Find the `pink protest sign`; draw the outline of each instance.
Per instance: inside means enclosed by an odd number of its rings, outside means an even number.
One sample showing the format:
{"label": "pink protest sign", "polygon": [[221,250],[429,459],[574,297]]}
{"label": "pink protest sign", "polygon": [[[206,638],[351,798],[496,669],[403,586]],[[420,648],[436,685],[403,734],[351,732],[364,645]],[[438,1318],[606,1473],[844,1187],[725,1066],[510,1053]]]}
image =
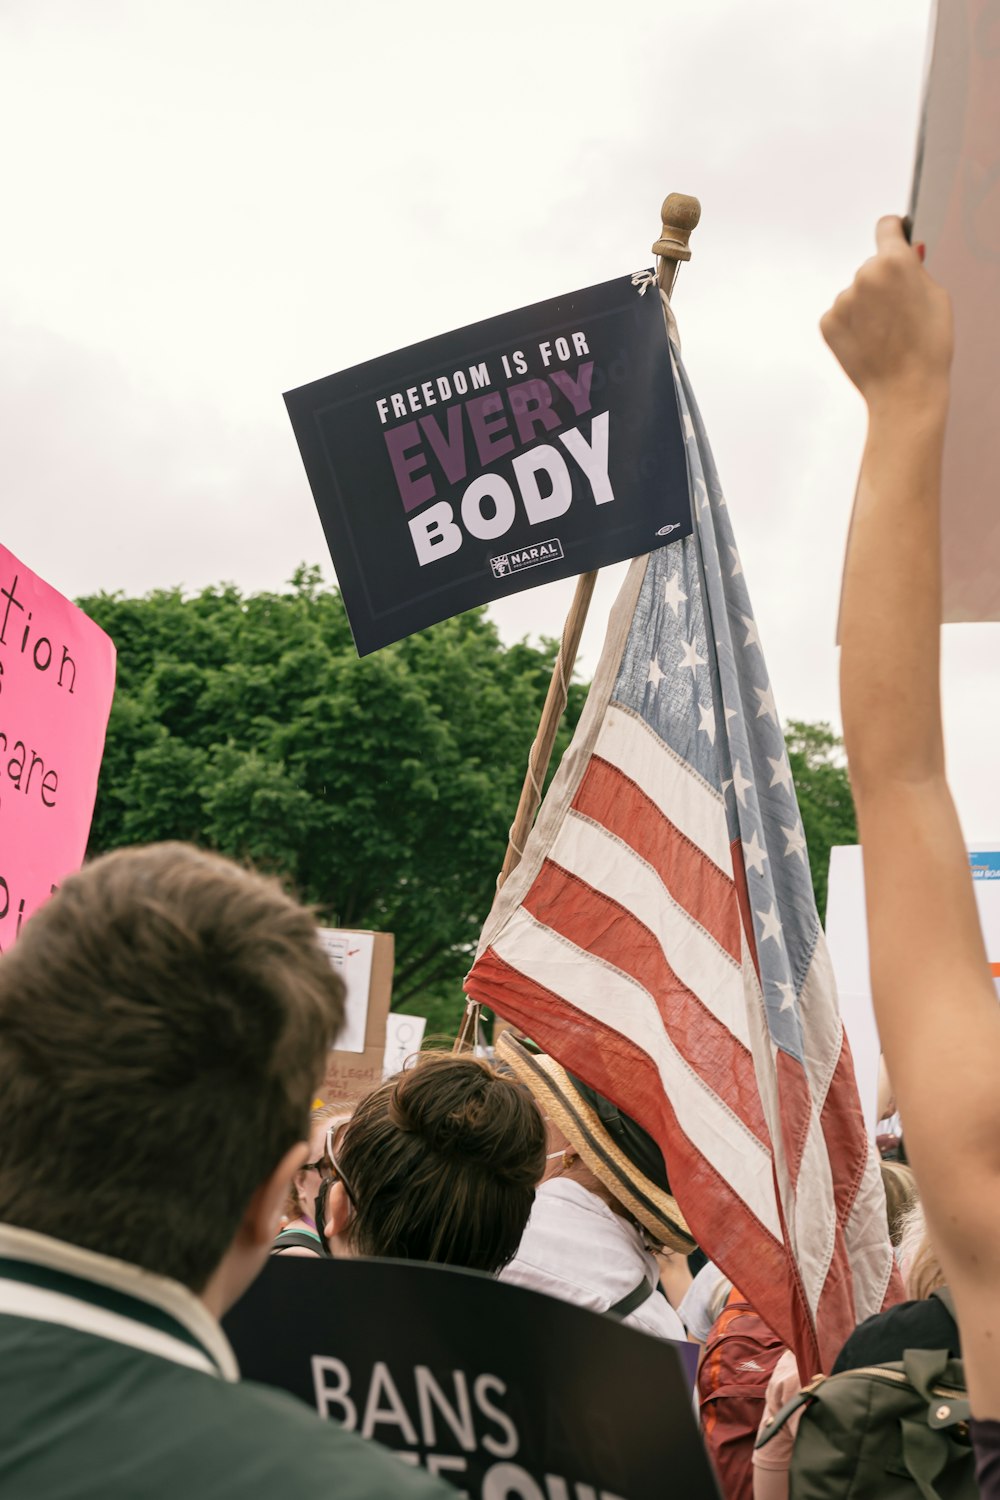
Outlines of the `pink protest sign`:
{"label": "pink protest sign", "polygon": [[55,885],[81,865],[86,849],[114,687],[116,651],[111,640],[92,620],[0,545],[0,952],[11,946],[23,922],[47,899]]}

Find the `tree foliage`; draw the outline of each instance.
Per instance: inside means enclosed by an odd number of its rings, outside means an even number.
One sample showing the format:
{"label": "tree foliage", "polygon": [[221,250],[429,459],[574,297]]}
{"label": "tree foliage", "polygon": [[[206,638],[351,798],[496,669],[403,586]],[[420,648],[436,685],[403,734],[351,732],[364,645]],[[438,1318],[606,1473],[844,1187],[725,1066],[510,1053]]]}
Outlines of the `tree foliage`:
{"label": "tree foliage", "polygon": [[[461,980],[487,912],[555,655],[555,642],[504,648],[483,610],[468,612],[359,661],[339,595],[322,585],[318,569],[301,568],[285,593],[246,595],[229,585],[186,598],[178,589],[136,598],[103,594],[79,601],[119,646],[118,678],[90,841],[90,855],[126,844],[177,838],[207,846],[279,875],[331,925],[389,930],[396,935],[395,1006],[428,1015],[433,1030],[454,1030],[462,1010]],[[820,914],[825,912],[830,846],[857,841],[854,814],[842,747],[828,725],[791,721],[785,732]],[[575,683],[552,761],[555,767],[579,715],[586,689]]]}
{"label": "tree foliage", "polygon": [[[91,855],[126,844],[176,838],[201,844],[278,874],[331,925],[394,931],[396,938],[395,1006],[429,1015],[432,1026],[453,1028],[461,1012],[461,981],[489,906],[555,655],[555,642],[504,648],[483,611],[471,611],[359,661],[338,592],[323,587],[318,569],[301,568],[286,593],[245,595],[230,585],[185,598],[178,589],[138,598],[101,594],[79,602],[118,644],[118,677],[90,842]],[[582,706],[585,689],[574,684],[552,765],[556,764]]]}
{"label": "tree foliage", "polygon": [[855,813],[842,743],[827,723],[808,723],[790,720],[785,727],[786,742],[808,848],[812,882],[821,919],[825,918],[831,846],[857,843]]}

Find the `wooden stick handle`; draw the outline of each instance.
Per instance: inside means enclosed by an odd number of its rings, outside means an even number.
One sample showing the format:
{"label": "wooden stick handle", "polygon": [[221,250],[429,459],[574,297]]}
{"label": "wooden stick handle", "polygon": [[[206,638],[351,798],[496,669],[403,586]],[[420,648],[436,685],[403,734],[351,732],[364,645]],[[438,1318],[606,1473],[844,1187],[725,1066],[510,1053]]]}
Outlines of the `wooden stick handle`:
{"label": "wooden stick handle", "polygon": [[524,845],[541,800],[542,790],[559,724],[568,699],[568,690],[590,602],[598,575],[597,570],[579,575],[572,603],[565,624],[535,739],[529,752],[528,767],[514,820],[510,828],[506,853],[497,881],[498,891],[521,859]]}
{"label": "wooden stick handle", "polygon": [[[580,576],[567,619],[535,740],[530,751],[528,767],[497,885],[498,891],[520,860],[525,842],[541,800],[542,789],[559,723],[567,702],[568,688],[597,575],[594,571]],[[651,248],[660,259],[657,283],[669,297],[680,261],[690,259],[689,237],[700,220],[701,206],[697,198],[675,193],[665,199],[661,208],[661,235]]]}

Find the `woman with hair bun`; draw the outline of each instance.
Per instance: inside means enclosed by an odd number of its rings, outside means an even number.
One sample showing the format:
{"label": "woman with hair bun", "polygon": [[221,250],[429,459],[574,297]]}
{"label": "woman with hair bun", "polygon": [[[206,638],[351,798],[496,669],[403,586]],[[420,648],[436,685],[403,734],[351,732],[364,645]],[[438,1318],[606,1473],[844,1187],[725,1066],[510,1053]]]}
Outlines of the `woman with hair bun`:
{"label": "woman with hair bun", "polygon": [[334,1256],[362,1255],[432,1262],[496,1273],[515,1256],[545,1164],[545,1128],[532,1094],[513,1078],[500,1075],[485,1061],[465,1055],[423,1054],[414,1066],[386,1082],[362,1100],[345,1130],[333,1163],[335,1179],[326,1199],[326,1236]]}

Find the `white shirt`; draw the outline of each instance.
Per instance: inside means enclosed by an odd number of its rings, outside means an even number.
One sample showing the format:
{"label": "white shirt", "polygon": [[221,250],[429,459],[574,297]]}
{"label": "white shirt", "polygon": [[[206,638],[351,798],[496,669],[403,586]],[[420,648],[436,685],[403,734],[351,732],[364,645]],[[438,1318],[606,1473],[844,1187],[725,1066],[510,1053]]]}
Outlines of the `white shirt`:
{"label": "white shirt", "polygon": [[[721,1271],[710,1260],[698,1272],[680,1303],[677,1310],[690,1338],[705,1344],[720,1309],[718,1290],[726,1279]],[[727,1290],[733,1284],[728,1281]]]}
{"label": "white shirt", "polygon": [[[602,1313],[633,1291],[643,1276],[654,1289],[659,1275],[656,1259],[645,1247],[638,1229],[594,1194],[572,1180],[556,1177],[540,1185],[516,1257],[500,1273],[500,1280],[526,1287]],[[684,1326],[665,1298],[656,1291],[622,1320],[625,1325],[652,1335],[685,1341]]]}

